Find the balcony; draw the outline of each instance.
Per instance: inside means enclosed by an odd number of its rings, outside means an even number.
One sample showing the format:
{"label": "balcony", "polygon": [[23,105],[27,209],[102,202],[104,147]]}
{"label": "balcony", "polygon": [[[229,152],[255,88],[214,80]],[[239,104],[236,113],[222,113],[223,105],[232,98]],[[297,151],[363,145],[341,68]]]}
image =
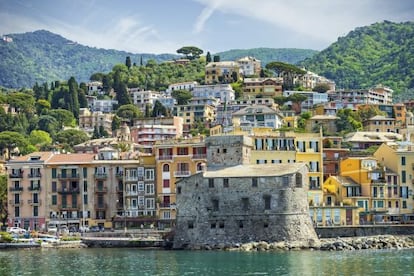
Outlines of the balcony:
{"label": "balcony", "polygon": [[195,159],[206,159],[207,158],[207,154],[194,154],[192,158]]}
{"label": "balcony", "polygon": [[38,206],[41,204],[41,200],[35,200],[37,201],[32,200],[28,200],[28,203],[29,205]]}
{"label": "balcony", "polygon": [[58,193],[63,194],[71,194],[78,193],[80,192],[79,188],[60,188],[62,189],[58,190]]}
{"label": "balcony", "polygon": [[77,173],[75,174],[58,174],[58,179],[79,179],[79,174]]}
{"label": "balcony", "polygon": [[19,172],[13,172],[9,174],[9,178],[23,178],[23,172],[21,171]]}
{"label": "balcony", "polygon": [[41,177],[41,173],[39,172],[35,172],[37,173],[30,173],[28,174],[28,178],[40,178]]}
{"label": "balcony", "polygon": [[23,187],[19,186],[17,187],[9,187],[9,191],[12,192],[22,192],[23,191]]}
{"label": "balcony", "polygon": [[107,188],[108,187],[104,186],[99,187],[99,186],[95,188],[95,193],[107,193]]}
{"label": "balcony", "polygon": [[103,210],[107,209],[107,205],[106,203],[102,203],[100,204],[95,204],[95,206],[94,204],[95,210]]}
{"label": "balcony", "polygon": [[14,200],[9,200],[9,204],[12,206],[19,206],[23,205],[23,200],[16,200],[18,201]]}
{"label": "balcony", "polygon": [[163,209],[170,209],[171,205],[171,203],[164,202],[160,202],[162,203],[159,203],[159,207]]}
{"label": "balcony", "polygon": [[124,175],[123,171],[118,172],[116,174],[116,178],[121,179],[123,178],[123,173]]}
{"label": "balcony", "polygon": [[58,206],[60,210],[78,210],[79,208],[79,206],[75,204],[75,205],[62,204]]}
{"label": "balcony", "polygon": [[386,185],[387,183],[387,181],[383,178],[379,178],[381,179],[371,180],[371,185]]}
{"label": "balcony", "polygon": [[107,179],[108,175],[107,173],[95,173],[95,179]]}
{"label": "balcony", "polygon": [[191,172],[189,171],[175,171],[174,174],[175,177],[187,177],[191,176]]}
{"label": "balcony", "polygon": [[28,189],[28,190],[33,192],[37,192],[41,190],[41,187],[39,186],[30,186]]}
{"label": "balcony", "polygon": [[173,155],[162,155],[158,156],[157,160],[171,160],[173,159]]}

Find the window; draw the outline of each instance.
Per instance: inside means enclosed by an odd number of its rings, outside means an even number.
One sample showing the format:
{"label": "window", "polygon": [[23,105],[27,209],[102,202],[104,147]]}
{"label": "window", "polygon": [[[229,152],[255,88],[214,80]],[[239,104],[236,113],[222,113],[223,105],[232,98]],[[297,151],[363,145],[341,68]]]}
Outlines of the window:
{"label": "window", "polygon": [[57,195],[52,195],[51,202],[52,200],[52,205],[57,205]]}
{"label": "window", "polygon": [[407,201],[403,200],[405,201],[402,201],[402,208],[405,209],[407,208]]}
{"label": "window", "polygon": [[302,188],[302,175],[301,173],[297,173],[296,176],[296,180],[295,178],[296,182],[296,187],[301,188]]}
{"label": "window", "polygon": [[401,158],[401,165],[406,165],[406,158],[407,157],[403,156]]}
{"label": "window", "polygon": [[144,205],[146,205],[146,209],[155,209],[155,199],[153,198],[146,198],[145,200],[146,204]]}
{"label": "window", "polygon": [[52,181],[52,192],[57,192],[57,182],[56,181]]}
{"label": "window", "polygon": [[56,168],[52,168],[52,178],[57,178],[57,169]]}
{"label": "window", "polygon": [[20,210],[19,206],[15,206],[14,211],[15,211],[14,214],[15,212],[14,216],[17,217],[15,218],[20,217]]}
{"label": "window", "polygon": [[83,196],[83,204],[86,205],[88,204],[88,196],[89,195],[85,194]]}
{"label": "window", "polygon": [[213,199],[212,202],[213,207],[213,211],[219,211],[219,200],[217,199]]}
{"label": "window", "polygon": [[86,180],[84,180],[83,187],[83,191],[86,192],[88,191],[88,185]]}
{"label": "window", "polygon": [[270,210],[271,208],[271,197],[270,195],[266,195],[262,198],[264,198],[264,209],[266,210]]}
{"label": "window", "polygon": [[144,206],[144,196],[139,196],[138,199],[138,205],[140,206]]}
{"label": "window", "polygon": [[216,222],[211,222],[210,226],[212,229],[216,228]]}
{"label": "window", "polygon": [[170,219],[171,217],[170,211],[167,211],[163,212],[163,219]]}
{"label": "window", "polygon": [[145,180],[154,180],[154,169],[148,169],[146,170],[145,171]]}
{"label": "window", "polygon": [[188,229],[193,229],[194,227],[194,222],[192,221],[188,221]]}
{"label": "window", "polygon": [[220,221],[219,224],[219,228],[224,228],[225,224],[224,221]]}
{"label": "window", "polygon": [[163,182],[163,188],[170,188],[170,180],[168,179],[164,179]]}
{"label": "window", "polygon": [[213,178],[209,178],[208,181],[209,188],[214,188],[214,179]]}
{"label": "window", "polygon": [[186,147],[179,147],[181,148],[177,148],[177,155],[188,155],[188,148]]}
{"label": "window", "polygon": [[163,167],[163,172],[169,172],[169,164],[164,164]]}
{"label": "window", "polygon": [[39,214],[38,210],[38,206],[33,206],[33,215],[34,217],[38,217]]}
{"label": "window", "polygon": [[239,221],[238,222],[239,228],[243,228],[244,224],[243,226],[243,221],[241,220]]}
{"label": "window", "polygon": [[228,188],[229,186],[229,179],[228,178],[224,178],[223,181],[223,186],[224,188]]}
{"label": "window", "polygon": [[83,168],[83,177],[87,177],[87,168]]}
{"label": "window", "polygon": [[258,186],[258,182],[257,178],[252,178],[252,187],[257,187]]}
{"label": "window", "polygon": [[406,172],[407,171],[403,170],[401,172],[401,179],[402,183],[406,183]]}
{"label": "window", "polygon": [[242,198],[242,207],[243,211],[245,211],[249,210],[249,198]]}
{"label": "window", "polygon": [[151,195],[155,193],[154,188],[155,188],[154,184],[145,184],[145,193],[149,195]]}
{"label": "window", "polygon": [[145,182],[140,181],[138,183],[138,192],[144,192],[144,186],[145,188],[144,183]]}

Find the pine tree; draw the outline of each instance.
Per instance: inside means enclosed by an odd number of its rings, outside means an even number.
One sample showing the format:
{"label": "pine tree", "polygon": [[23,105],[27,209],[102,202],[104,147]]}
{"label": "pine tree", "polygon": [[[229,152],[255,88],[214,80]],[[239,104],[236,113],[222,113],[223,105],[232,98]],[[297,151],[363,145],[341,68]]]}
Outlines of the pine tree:
{"label": "pine tree", "polygon": [[211,55],[210,52],[207,52],[206,57],[206,62],[209,63],[212,61]]}

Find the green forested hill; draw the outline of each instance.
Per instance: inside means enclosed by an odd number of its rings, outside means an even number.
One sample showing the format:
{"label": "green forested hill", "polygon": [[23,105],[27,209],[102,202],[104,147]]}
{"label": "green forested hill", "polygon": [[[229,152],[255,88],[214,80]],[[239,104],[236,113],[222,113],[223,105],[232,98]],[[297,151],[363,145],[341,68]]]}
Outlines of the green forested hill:
{"label": "green forested hill", "polygon": [[223,61],[236,60],[243,57],[247,56],[251,56],[261,60],[262,67],[268,63],[274,61],[279,61],[292,64],[295,64],[307,58],[314,56],[319,51],[307,49],[283,48],[278,49],[270,48],[254,48],[252,49],[235,49],[222,52],[214,54],[220,56],[220,60]]}
{"label": "green forested hill", "polygon": [[84,46],[47,31],[41,30],[20,34],[11,34],[6,36],[13,38],[13,42],[0,41],[0,86],[11,88],[32,87],[36,82],[41,83],[47,81],[62,80],[66,80],[73,76],[79,81],[87,81],[92,74],[96,72],[109,72],[115,64],[124,63],[127,56],[131,57],[132,62],[139,64],[142,58],[144,63],[151,58],[159,62],[171,59],[178,56],[170,54],[155,55],[153,54],[134,54],[122,51],[101,49]]}
{"label": "green forested hill", "polygon": [[309,70],[324,76],[335,81],[338,88],[367,88],[379,84],[387,85],[400,94],[408,88],[414,88],[414,22],[395,23],[386,21],[380,23],[376,23],[369,26],[357,28],[344,37],[341,37],[334,43],[326,49],[300,63]]}

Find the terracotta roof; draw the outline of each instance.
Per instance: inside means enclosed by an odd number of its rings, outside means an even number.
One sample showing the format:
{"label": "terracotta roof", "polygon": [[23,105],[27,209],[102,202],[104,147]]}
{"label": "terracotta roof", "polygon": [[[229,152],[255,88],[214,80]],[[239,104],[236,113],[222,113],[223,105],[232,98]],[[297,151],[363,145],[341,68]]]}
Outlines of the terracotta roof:
{"label": "terracotta roof", "polygon": [[27,155],[15,157],[12,159],[8,161],[11,162],[21,162],[40,161],[45,161],[49,159],[53,154],[53,152],[34,152]]}
{"label": "terracotta roof", "polygon": [[72,154],[57,154],[50,158],[48,162],[49,164],[60,163],[66,164],[67,163],[75,164],[86,163],[91,163],[95,158],[95,154],[89,153],[78,153]]}

